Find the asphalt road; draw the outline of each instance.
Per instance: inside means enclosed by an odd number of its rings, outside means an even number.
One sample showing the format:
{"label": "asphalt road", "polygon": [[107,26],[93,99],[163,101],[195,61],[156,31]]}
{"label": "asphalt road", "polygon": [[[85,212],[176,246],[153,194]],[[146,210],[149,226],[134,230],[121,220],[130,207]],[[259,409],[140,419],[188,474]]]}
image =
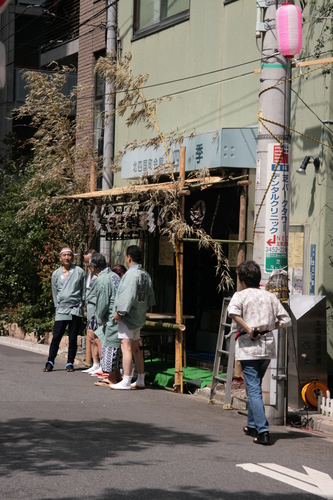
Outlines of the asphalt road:
{"label": "asphalt road", "polygon": [[254,444],[251,438],[244,435],[242,428],[246,423],[245,417],[234,411],[223,411],[221,405],[208,405],[206,400],[192,395],[180,395],[164,390],[149,388],[143,391],[112,391],[108,388],[96,387],[93,383],[96,379],[80,372],[66,373],[64,369],[65,360],[59,360],[53,373],[42,373],[45,356],[0,345],[0,426],[0,499],[8,499],[155,500],[182,499],[186,500],[217,499],[240,500],[333,498],[333,439],[322,435],[283,427],[271,427],[272,446],[266,447]]}

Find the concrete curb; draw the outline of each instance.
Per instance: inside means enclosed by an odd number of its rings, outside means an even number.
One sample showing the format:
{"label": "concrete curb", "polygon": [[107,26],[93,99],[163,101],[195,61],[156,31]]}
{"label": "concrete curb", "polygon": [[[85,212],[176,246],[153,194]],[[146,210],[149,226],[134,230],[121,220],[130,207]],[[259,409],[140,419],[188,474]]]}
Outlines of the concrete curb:
{"label": "concrete curb", "polygon": [[40,344],[23,340],[19,340],[11,337],[4,336],[0,336],[0,344],[9,346],[15,348],[31,351],[39,354],[46,355],[48,354],[49,350],[49,346],[47,345]]}
{"label": "concrete curb", "polygon": [[318,413],[316,416],[310,415],[313,420],[313,430],[322,432],[329,435],[333,436],[333,418],[331,417],[324,416]]}
{"label": "concrete curb", "polygon": [[[49,345],[40,344],[23,340],[16,339],[12,337],[6,336],[0,336],[0,345],[5,345],[10,347],[28,351],[43,355],[47,357],[49,350]],[[78,349],[77,355],[75,359],[75,363],[82,365],[85,354],[85,351]],[[67,348],[58,351],[58,356],[65,357],[67,354]]]}

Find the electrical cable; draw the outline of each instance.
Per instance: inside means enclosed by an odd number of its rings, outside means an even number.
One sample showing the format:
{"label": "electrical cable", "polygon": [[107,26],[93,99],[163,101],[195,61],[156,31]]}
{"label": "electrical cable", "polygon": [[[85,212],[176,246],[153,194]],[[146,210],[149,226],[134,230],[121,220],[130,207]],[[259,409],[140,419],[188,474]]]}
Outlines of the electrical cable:
{"label": "electrical cable", "polygon": [[[94,28],[87,32],[83,34],[72,40],[70,41],[72,41],[84,38],[85,36],[89,35],[98,29],[100,29],[101,26],[97,26],[99,27]],[[11,62],[6,64],[6,67],[17,64],[17,62],[21,60],[24,56],[20,56],[22,57],[17,58]],[[41,52],[40,51],[39,47],[35,50],[30,52],[30,54],[33,54]],[[69,43],[69,41],[68,41],[61,44],[57,44],[57,48],[62,45],[64,45],[67,43]],[[21,48],[27,45],[21,45],[20,48]],[[38,68],[38,70],[41,70],[43,68]],[[53,50],[52,48],[48,50]]]}
{"label": "electrical cable", "polygon": [[[109,7],[119,2],[119,0],[114,0],[114,2],[109,6],[104,7],[94,14],[88,19],[87,19],[81,23],[80,22],[76,28],[77,32],[83,27],[88,24],[93,20],[97,18],[105,12],[106,12]],[[14,48],[7,51],[7,55],[16,50],[21,49],[29,45],[30,44],[22,44],[19,46]],[[96,29],[103,27],[105,28],[104,22],[94,27],[90,33]],[[40,16],[33,17],[33,18],[28,24],[28,25],[35,21],[44,14],[40,14]],[[39,36],[35,37],[28,41],[32,42],[39,39],[41,37]],[[75,40],[80,38],[88,34],[90,32],[77,36]],[[56,44],[56,48],[69,42],[69,40],[57,45]],[[6,67],[16,63],[17,59],[6,65]],[[40,47],[34,51],[30,52],[33,53],[31,54],[40,52]],[[63,18],[60,16],[56,16],[61,20],[68,21],[68,19]],[[72,31],[68,31],[65,35],[71,35]],[[20,31],[26,28],[27,24],[19,30]],[[3,41],[7,41],[10,37]],[[52,46],[48,50],[52,50]],[[14,31],[14,36],[16,33]]]}
{"label": "electrical cable", "polygon": [[325,123],[324,122],[315,112],[299,95],[298,92],[291,88],[291,89],[297,96],[300,100],[310,112],[312,112],[316,117],[322,124],[326,129],[332,133],[333,133],[333,130]]}
{"label": "electrical cable", "polygon": [[[13,23],[15,23],[15,20],[19,18],[23,15],[31,8],[37,8],[41,6],[32,5],[28,5],[22,12],[15,16],[14,20],[11,20],[1,27],[1,31],[3,31],[8,26]],[[11,35],[7,38],[3,40],[3,42],[8,40],[11,36],[14,36],[15,33],[13,33],[13,35]]]}
{"label": "electrical cable", "polygon": [[[283,153],[283,143],[268,127],[263,121],[277,125],[294,132],[302,136],[320,144],[329,148],[333,150],[333,147],[294,129],[289,126],[280,123],[261,116],[259,110],[257,114],[259,121],[265,129],[269,132],[282,147],[279,157],[276,163],[270,179],[259,206],[254,223],[253,232],[252,243],[254,246],[254,241],[256,228],[260,212],[268,191],[273,179]],[[307,71],[307,72],[288,79],[280,81],[262,90],[259,94],[259,96],[266,91],[277,87],[283,83],[289,81],[291,82],[296,79],[302,77],[315,71],[317,71],[323,67],[328,66],[328,62],[318,67]]]}
{"label": "electrical cable", "polygon": [[[25,15],[26,11],[31,8],[38,8],[38,7],[43,9],[41,14],[34,16],[31,21],[32,22],[41,17],[45,16],[45,13],[47,13],[61,21],[67,22],[69,17],[64,17],[61,15],[53,13],[48,9],[46,9],[41,6],[33,5],[29,5],[24,11],[15,16],[15,18],[2,27],[2,31],[3,30],[12,23],[13,23],[23,15]],[[118,0],[114,0],[111,4],[104,7],[100,10],[95,13],[89,18],[77,26],[76,30],[88,23],[92,20],[98,17],[102,14],[108,10],[108,8],[114,5],[120,1]],[[14,29],[13,33],[3,40],[3,44],[4,43],[23,29],[26,28],[27,24],[20,29],[16,31]]]}

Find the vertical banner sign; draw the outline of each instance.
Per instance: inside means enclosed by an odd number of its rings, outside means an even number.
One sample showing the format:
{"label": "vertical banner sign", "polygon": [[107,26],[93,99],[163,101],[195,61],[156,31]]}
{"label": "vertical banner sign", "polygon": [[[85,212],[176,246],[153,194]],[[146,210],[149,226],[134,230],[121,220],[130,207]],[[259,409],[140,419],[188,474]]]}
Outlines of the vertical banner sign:
{"label": "vertical banner sign", "polygon": [[315,295],[315,270],[316,250],[316,246],[315,244],[311,244],[310,253],[310,280],[309,291],[309,295]]}
{"label": "vertical banner sign", "polygon": [[[270,273],[276,269],[282,269],[287,270],[288,260],[288,243],[289,221],[289,151],[290,145],[284,145],[284,151],[266,196],[265,246],[265,272]],[[268,144],[268,154],[267,158],[268,166],[268,170],[267,182],[269,180],[281,153],[281,146],[275,143]]]}

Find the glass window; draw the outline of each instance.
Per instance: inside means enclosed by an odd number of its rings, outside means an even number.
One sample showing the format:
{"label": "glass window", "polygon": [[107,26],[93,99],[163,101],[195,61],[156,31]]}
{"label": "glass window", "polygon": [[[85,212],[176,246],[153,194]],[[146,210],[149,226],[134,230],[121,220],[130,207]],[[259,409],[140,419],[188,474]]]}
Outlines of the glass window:
{"label": "glass window", "polygon": [[101,145],[103,134],[103,124],[104,126],[103,119],[104,105],[100,102],[95,102],[95,108],[94,113],[95,117],[94,124],[94,148],[98,153],[99,156],[103,154],[103,149],[101,152]]}
{"label": "glass window", "polygon": [[173,16],[189,9],[189,0],[162,0],[161,5],[161,19],[164,19]]}
{"label": "glass window", "polygon": [[98,74],[96,74],[95,81],[94,106],[94,148],[98,153],[99,156],[103,154],[103,145],[104,113],[104,79]]}
{"label": "glass window", "polygon": [[160,19],[160,0],[142,0],[138,3],[140,4],[139,11],[139,22],[138,29],[143,29],[148,27],[154,24],[159,23]]}
{"label": "glass window", "polygon": [[190,0],[135,0],[134,27],[134,37],[155,32],[188,19],[189,17]]}

